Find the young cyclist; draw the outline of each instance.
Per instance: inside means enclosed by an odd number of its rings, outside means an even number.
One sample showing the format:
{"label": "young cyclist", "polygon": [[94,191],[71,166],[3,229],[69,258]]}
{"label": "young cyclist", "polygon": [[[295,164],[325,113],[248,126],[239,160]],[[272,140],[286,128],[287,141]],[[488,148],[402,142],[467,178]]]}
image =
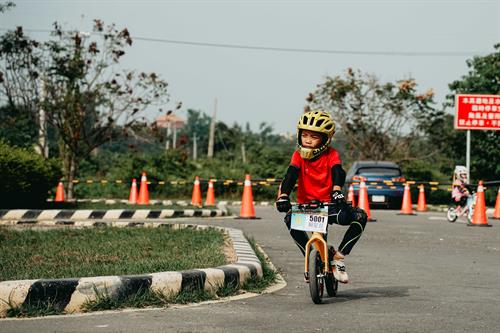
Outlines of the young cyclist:
{"label": "young cyclist", "polygon": [[454,171],[452,189],[452,197],[455,201],[459,203],[459,206],[457,207],[460,211],[465,208],[468,203],[469,198],[471,196],[468,184],[467,169],[466,167],[461,165],[456,165]]}
{"label": "young cyclist", "polygon": [[359,239],[366,226],[367,216],[364,210],[348,205],[342,192],[346,175],[338,152],[329,146],[335,130],[335,124],[330,115],[322,111],[311,111],[303,114],[300,118],[297,128],[297,142],[298,148],[292,156],[291,161],[280,187],[280,194],[276,203],[277,211],[286,213],[285,222],[290,234],[301,251],[305,256],[305,248],[309,238],[306,232],[290,229],[291,215],[290,195],[298,180],[297,197],[298,203],[307,203],[313,201],[327,202],[335,204],[329,207],[329,213],[328,224],[334,223],[345,226],[349,226],[337,251],[330,249],[330,257],[333,257],[334,276],[339,282],[348,283],[348,276],[345,269],[344,259],[351,251],[353,247]]}

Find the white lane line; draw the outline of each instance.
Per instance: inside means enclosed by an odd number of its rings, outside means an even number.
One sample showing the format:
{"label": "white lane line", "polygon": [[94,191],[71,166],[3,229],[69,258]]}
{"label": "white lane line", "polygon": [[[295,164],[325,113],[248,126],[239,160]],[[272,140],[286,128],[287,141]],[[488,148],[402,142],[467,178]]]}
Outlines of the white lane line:
{"label": "white lane line", "polygon": [[[438,216],[431,216],[427,218],[430,220],[440,220],[447,221],[447,218],[446,217]],[[464,221],[463,221],[459,219],[454,222],[455,223],[460,223],[465,224],[468,222]]]}

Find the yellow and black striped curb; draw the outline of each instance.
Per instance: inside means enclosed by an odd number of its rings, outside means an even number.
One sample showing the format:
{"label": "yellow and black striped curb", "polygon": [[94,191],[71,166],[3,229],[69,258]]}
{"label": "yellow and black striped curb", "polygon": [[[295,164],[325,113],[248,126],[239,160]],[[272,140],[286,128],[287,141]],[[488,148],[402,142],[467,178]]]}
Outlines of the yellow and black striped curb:
{"label": "yellow and black striped curb", "polygon": [[[451,188],[453,182],[447,181],[428,181],[414,180],[398,181],[384,180],[382,181],[367,181],[366,184],[369,185],[403,186],[406,184],[413,185],[426,185],[436,189],[439,187],[444,187]],[[76,179],[71,182],[74,184],[98,184],[105,185],[109,184],[128,185],[133,181],[118,179]],[[225,186],[234,185],[243,186],[245,182],[244,180],[227,179],[220,179],[212,178],[204,179],[200,178],[199,182],[204,185],[210,181],[214,184],[219,184]],[[161,186],[170,185],[192,185],[195,180],[188,180],[181,179],[177,180],[148,180],[146,181],[148,185],[157,185]],[[252,186],[268,186],[281,185],[282,179],[280,178],[265,178],[261,179],[251,179]],[[494,180],[492,181],[485,181],[483,185],[500,186],[500,180]],[[357,184],[361,181],[356,180],[348,183]],[[68,183],[68,180],[62,179],[62,183]],[[135,178],[140,180],[140,177]]]}
{"label": "yellow and black striped curb", "polygon": [[49,210],[36,210],[16,209],[14,210],[0,210],[0,224],[4,221],[18,221],[20,224],[23,221],[53,220],[77,220],[96,219],[103,220],[130,219],[134,220],[155,219],[182,217],[214,217],[227,216],[229,212],[225,209],[186,209],[182,210],[172,209],[155,210],[145,209],[133,210],[121,209],[99,210],[59,210],[55,209]]}
{"label": "yellow and black striped curb", "polygon": [[[91,199],[72,199],[66,200],[66,202],[73,203],[102,203],[111,205],[116,204],[123,204],[138,205],[136,204],[131,204],[128,200],[124,199],[114,199],[96,198]],[[183,200],[149,200],[149,205],[155,206],[156,205],[170,206],[174,205],[181,206],[187,206],[191,205],[189,201]],[[222,200],[217,203],[217,206],[237,205],[241,205],[241,201]],[[274,202],[266,201],[254,201],[253,204],[265,206],[274,205]],[[48,199],[47,202],[54,202],[54,199]]]}
{"label": "yellow and black striped curb", "polygon": [[[96,184],[106,185],[111,184],[124,185],[128,185],[132,183],[132,181],[117,179],[113,180],[101,179],[76,179],[71,182],[74,184],[85,184],[89,185]],[[210,181],[214,184],[219,184],[225,186],[229,186],[233,185],[242,186],[245,184],[245,180],[223,179],[218,179],[213,178],[209,179],[199,179],[200,184],[206,184]],[[149,185],[157,185],[161,186],[170,185],[192,185],[195,180],[148,180],[145,182]],[[281,179],[271,178],[265,179],[251,179],[252,186],[269,186],[278,185],[281,183]],[[62,178],[61,182],[68,183],[68,181]],[[135,178],[140,180],[140,177]]]}
{"label": "yellow and black striped curb", "polygon": [[[65,202],[74,203],[94,203],[117,204],[125,204],[136,205],[138,204],[133,204],[128,201],[130,200],[124,199],[117,199],[95,198],[85,198],[83,199],[66,199]],[[190,202],[183,200],[159,200],[153,199],[149,201],[149,205],[159,205],[170,206],[174,205],[183,206],[189,206]],[[50,198],[45,201],[48,202],[54,202],[54,199]]]}
{"label": "yellow and black striped curb", "polygon": [[[45,279],[4,281],[0,282],[0,317],[5,317],[9,308],[37,304],[53,304],[57,310],[69,313],[80,312],[85,302],[98,300],[98,295],[105,295],[115,299],[119,299],[146,289],[174,296],[183,291],[202,290],[212,292],[223,286],[242,286],[246,280],[252,277],[263,277],[263,271],[260,261],[241,231],[237,229],[200,225],[153,223],[136,223],[135,226],[154,227],[167,227],[176,229],[185,228],[193,228],[198,229],[215,228],[221,230],[227,234],[231,240],[237,259],[234,263],[214,268],[196,269],[181,271],[160,272],[140,275],[124,276],[107,276],[61,279]],[[94,224],[97,222],[85,221],[89,224]],[[125,223],[120,226],[130,226]]]}

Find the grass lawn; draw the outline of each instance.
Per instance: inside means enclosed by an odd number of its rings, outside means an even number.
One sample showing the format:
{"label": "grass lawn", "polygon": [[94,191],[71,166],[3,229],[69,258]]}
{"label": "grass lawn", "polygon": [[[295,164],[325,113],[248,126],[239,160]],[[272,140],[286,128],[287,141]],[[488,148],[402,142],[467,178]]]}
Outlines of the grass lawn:
{"label": "grass lawn", "polygon": [[223,234],[218,230],[212,229],[196,230],[191,228],[176,230],[168,228],[118,228],[108,227],[81,229],[55,229],[40,231],[30,229],[22,230],[14,230],[0,227],[0,280],[72,278],[93,276],[141,274],[165,271],[175,271],[196,268],[208,268],[226,264],[223,252]]}
{"label": "grass lawn", "polygon": [[[141,274],[154,272],[186,270],[194,268],[207,268],[225,265],[226,261],[223,251],[224,238],[221,231],[214,229],[204,229],[200,230],[189,228],[176,230],[166,227],[152,229],[103,227],[84,229],[74,229],[70,228],[43,230],[24,229],[16,230],[0,227],[0,280],[71,278],[91,276]],[[260,260],[263,268],[263,277],[252,276],[242,286],[232,285],[225,285],[211,293],[201,289],[185,290],[175,295],[165,294],[149,289],[141,290],[131,295],[125,294],[117,298],[112,298],[106,294],[97,294],[97,299],[86,303],[83,307],[85,312],[126,308],[167,307],[171,304],[182,304],[216,299],[240,293],[239,289],[259,293],[276,282],[277,272],[270,268],[254,240],[250,238],[249,241]],[[7,312],[7,317],[31,317],[63,314],[64,310],[49,299],[43,302],[22,304],[18,307],[11,307]]]}

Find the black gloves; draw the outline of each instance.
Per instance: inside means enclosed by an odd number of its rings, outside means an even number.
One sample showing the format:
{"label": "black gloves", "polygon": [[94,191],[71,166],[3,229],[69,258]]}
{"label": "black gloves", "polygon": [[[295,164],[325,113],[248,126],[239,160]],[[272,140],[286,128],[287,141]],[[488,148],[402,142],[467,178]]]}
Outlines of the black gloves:
{"label": "black gloves", "polygon": [[276,207],[279,212],[288,212],[291,208],[290,198],[286,194],[282,194],[278,199],[276,202]]}
{"label": "black gloves", "polygon": [[331,195],[332,203],[333,203],[335,208],[338,209],[342,209],[347,205],[345,197],[341,190],[334,190]]}

